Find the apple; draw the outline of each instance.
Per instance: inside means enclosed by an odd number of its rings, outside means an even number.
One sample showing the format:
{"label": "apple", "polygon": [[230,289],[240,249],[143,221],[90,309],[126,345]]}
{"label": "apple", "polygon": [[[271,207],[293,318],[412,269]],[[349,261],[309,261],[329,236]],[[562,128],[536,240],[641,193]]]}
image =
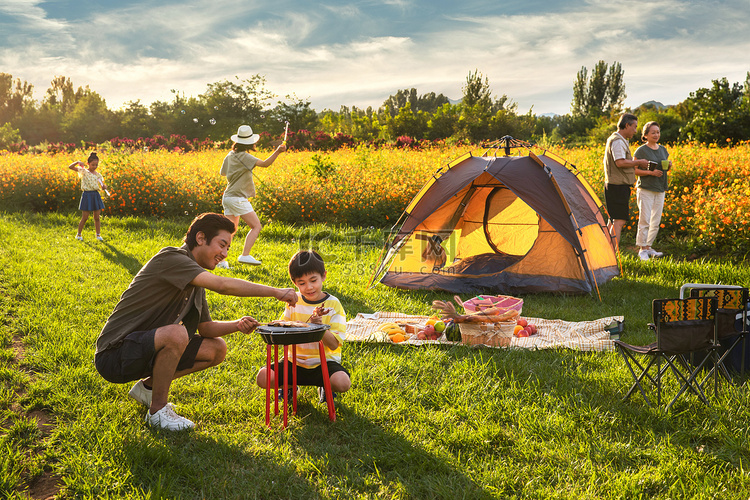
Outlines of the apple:
{"label": "apple", "polygon": [[424,331],[423,331],[426,337],[429,338],[434,334],[436,330],[434,326],[433,325],[429,325],[425,327]]}
{"label": "apple", "polygon": [[439,333],[441,333],[445,330],[446,326],[444,322],[442,320],[438,320],[433,326],[435,331]]}
{"label": "apple", "polygon": [[526,319],[519,317],[517,320],[517,325],[519,325],[522,327],[526,327],[527,325],[528,324]]}
{"label": "apple", "polygon": [[419,332],[416,338],[419,340],[426,340],[426,336],[424,332]]}
{"label": "apple", "polygon": [[533,335],[537,333],[537,327],[533,324],[528,324],[526,328],[529,332],[532,336]]}

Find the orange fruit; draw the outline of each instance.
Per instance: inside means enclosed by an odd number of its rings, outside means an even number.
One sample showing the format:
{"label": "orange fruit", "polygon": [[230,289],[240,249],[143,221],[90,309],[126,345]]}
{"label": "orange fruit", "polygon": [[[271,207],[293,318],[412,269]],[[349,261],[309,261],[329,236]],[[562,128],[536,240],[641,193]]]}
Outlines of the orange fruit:
{"label": "orange fruit", "polygon": [[401,333],[397,333],[395,334],[390,336],[390,340],[395,343],[399,343],[405,341],[406,337],[402,334]]}
{"label": "orange fruit", "polygon": [[514,328],[513,334],[515,335],[513,336],[518,336],[518,333],[522,330],[524,330],[524,327],[519,324],[517,324]]}

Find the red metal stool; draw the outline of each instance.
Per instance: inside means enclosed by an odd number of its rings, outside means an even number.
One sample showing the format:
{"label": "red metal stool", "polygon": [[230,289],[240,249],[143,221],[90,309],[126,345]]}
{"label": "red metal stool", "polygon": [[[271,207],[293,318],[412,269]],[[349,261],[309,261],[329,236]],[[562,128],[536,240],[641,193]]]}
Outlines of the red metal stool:
{"label": "red metal stool", "polygon": [[[286,363],[289,353],[289,349],[291,345],[292,377],[292,413],[296,415],[297,407],[297,381],[296,358],[296,347],[298,343],[283,344],[285,364],[283,368],[284,372],[283,394],[288,395],[289,390],[288,363]],[[324,388],[330,421],[336,421],[335,409],[325,353],[325,348],[323,342],[318,340]],[[271,385],[267,382],[270,376],[272,355],[274,360],[274,366],[278,367],[278,355],[280,342],[278,343],[267,343],[266,375],[267,380],[265,417],[266,425],[270,428]],[[278,377],[274,377],[274,415],[279,415],[279,404]],[[283,403],[283,427],[287,428],[288,418],[288,400]]]}

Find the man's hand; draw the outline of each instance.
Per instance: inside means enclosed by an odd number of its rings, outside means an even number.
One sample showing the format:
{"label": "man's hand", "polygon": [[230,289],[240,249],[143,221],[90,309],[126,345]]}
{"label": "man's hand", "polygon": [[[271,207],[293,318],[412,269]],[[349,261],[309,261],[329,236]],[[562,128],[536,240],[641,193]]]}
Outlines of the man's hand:
{"label": "man's hand", "polygon": [[252,317],[246,316],[237,321],[237,329],[241,332],[247,334],[251,333],[259,326],[259,322]]}
{"label": "man's hand", "polygon": [[290,307],[294,307],[298,300],[297,295],[294,289],[290,288],[284,289],[277,289],[278,293],[275,297],[279,300],[287,303]]}

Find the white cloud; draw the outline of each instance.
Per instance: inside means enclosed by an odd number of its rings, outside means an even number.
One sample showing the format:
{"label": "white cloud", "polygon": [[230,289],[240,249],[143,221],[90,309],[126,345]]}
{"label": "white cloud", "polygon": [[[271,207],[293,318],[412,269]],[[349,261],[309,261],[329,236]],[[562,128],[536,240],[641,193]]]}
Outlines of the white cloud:
{"label": "white cloud", "polygon": [[205,90],[207,83],[259,74],[266,76],[269,89],[279,95],[294,94],[311,98],[314,109],[338,109],[339,105],[378,106],[397,89],[416,87],[420,93],[434,91],[458,99],[467,75],[476,68],[488,77],[495,94],[507,94],[524,111],[533,105],[535,112],[568,112],[576,73],[583,65],[591,69],[598,60],[622,62],[628,98],[625,105],[634,106],[652,98],[671,105],[684,99],[692,91],[724,75],[732,81],[743,81],[750,41],[746,35],[750,22],[746,0],[731,0],[696,3],[680,0],[633,1],[619,4],[597,0],[553,5],[543,12],[503,15],[501,4],[478,15],[461,14],[460,4],[446,10],[450,15],[420,16],[424,9],[418,1],[386,0],[337,6],[288,1],[276,6],[249,0],[240,11],[230,0],[201,1],[145,7],[141,4],[122,4],[117,9],[99,12],[71,27],[65,20],[48,19],[40,1],[5,1],[0,8],[27,35],[21,46],[0,45],[0,68],[35,85],[40,95],[54,75],[70,76],[75,85],[87,85],[104,96],[111,108],[130,100],[171,99],[170,88],[195,96]]}

